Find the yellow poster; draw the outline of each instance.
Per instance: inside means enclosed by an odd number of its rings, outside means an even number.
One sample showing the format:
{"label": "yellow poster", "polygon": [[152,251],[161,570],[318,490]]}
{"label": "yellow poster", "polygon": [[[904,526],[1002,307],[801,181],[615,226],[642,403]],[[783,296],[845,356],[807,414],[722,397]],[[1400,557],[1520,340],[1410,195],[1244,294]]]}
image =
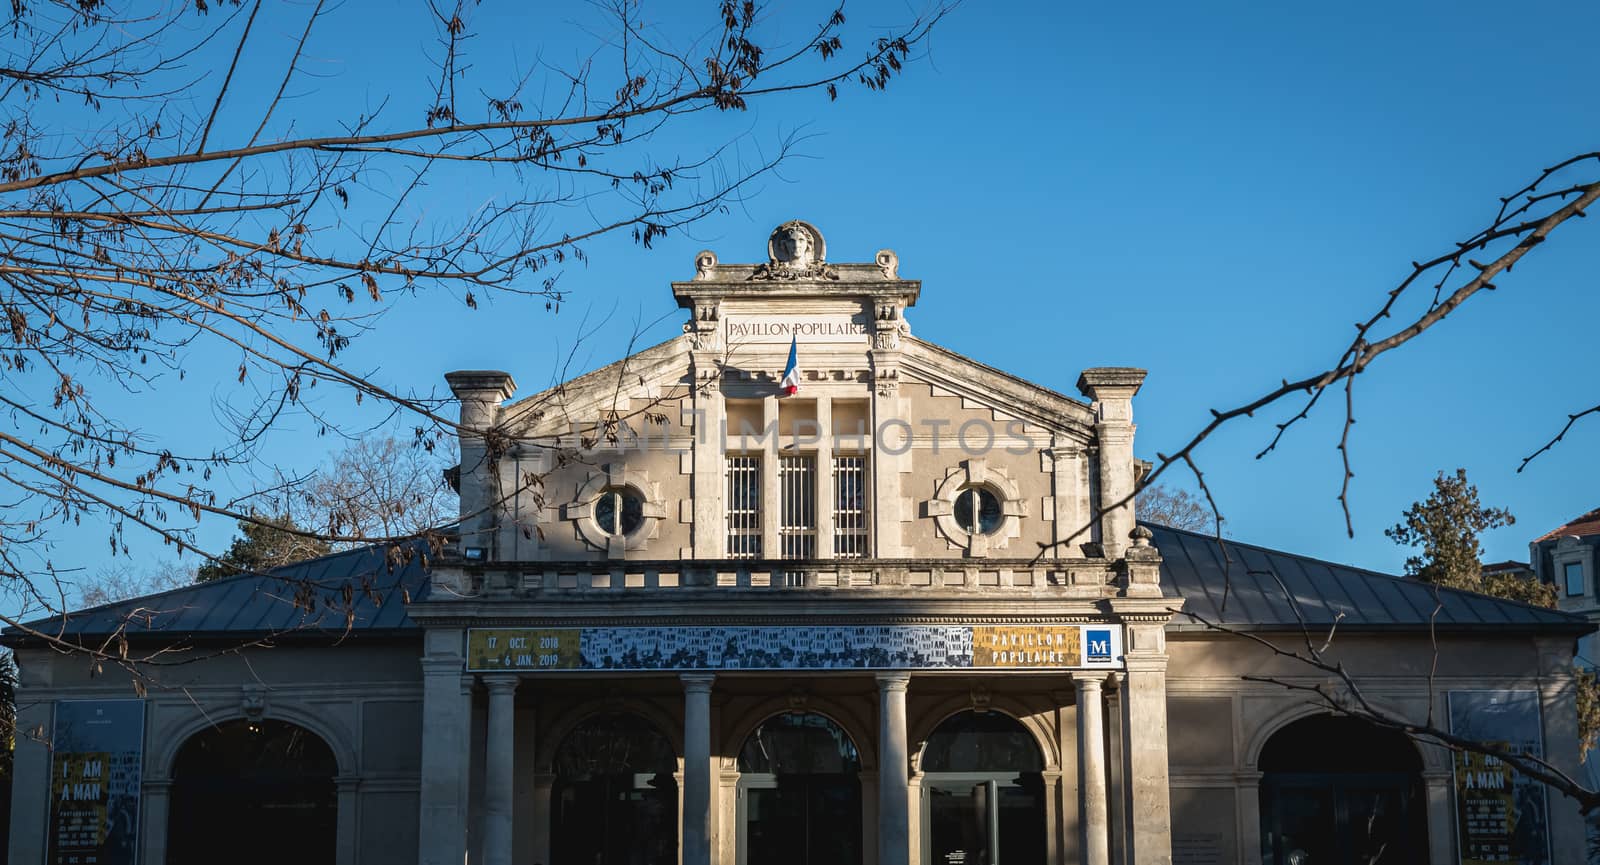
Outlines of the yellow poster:
{"label": "yellow poster", "polygon": [[580,629],[470,629],[467,652],[468,669],[473,671],[520,670],[550,670],[575,669],[580,666]]}
{"label": "yellow poster", "polygon": [[1071,626],[976,626],[972,628],[973,652],[972,667],[1050,668],[1079,666],[1081,662],[1081,639],[1079,627]]}
{"label": "yellow poster", "polygon": [[1512,861],[1518,858],[1512,855],[1517,816],[1511,767],[1497,758],[1479,753],[1457,752],[1454,756],[1457,800],[1462,842],[1461,865],[1482,865]]}

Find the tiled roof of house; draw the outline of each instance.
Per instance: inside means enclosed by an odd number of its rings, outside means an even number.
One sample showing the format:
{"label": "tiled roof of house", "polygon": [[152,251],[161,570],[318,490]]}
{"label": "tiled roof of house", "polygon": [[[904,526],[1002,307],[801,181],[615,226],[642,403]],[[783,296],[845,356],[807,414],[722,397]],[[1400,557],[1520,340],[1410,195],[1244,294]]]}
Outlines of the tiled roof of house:
{"label": "tiled roof of house", "polygon": [[1567,536],[1581,537],[1600,534],[1600,508],[1596,508],[1537,538],[1535,543]]}

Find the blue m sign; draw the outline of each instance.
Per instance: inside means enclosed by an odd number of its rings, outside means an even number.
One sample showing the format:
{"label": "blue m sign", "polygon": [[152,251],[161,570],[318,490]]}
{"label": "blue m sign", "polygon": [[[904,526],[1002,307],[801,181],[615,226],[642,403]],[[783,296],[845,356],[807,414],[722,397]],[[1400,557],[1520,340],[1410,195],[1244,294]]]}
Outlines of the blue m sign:
{"label": "blue m sign", "polygon": [[1087,630],[1085,634],[1086,650],[1086,661],[1112,661],[1111,638],[1111,632],[1107,630]]}

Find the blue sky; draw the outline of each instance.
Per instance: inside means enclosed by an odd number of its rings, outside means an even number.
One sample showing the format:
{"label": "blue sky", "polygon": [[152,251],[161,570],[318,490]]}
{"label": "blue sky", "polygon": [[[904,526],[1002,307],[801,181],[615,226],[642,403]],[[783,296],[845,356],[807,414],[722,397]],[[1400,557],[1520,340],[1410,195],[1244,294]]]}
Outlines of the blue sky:
{"label": "blue sky", "polygon": [[[758,261],[772,225],[800,217],[821,228],[832,261],[868,261],[879,247],[898,251],[902,275],[923,280],[921,304],[908,315],[916,335],[1069,394],[1082,367],[1131,364],[1151,371],[1135,407],[1141,456],[1176,447],[1220,409],[1329,363],[1415,259],[1434,255],[1483,226],[1499,202],[1551,162],[1600,146],[1600,97],[1588,37],[1600,28],[1600,4],[1574,3],[967,3],[944,20],[912,69],[883,95],[850,88],[834,104],[813,93],[762,103],[746,114],[696,114],[658,144],[665,150],[734,139],[747,159],[770,151],[784,135],[801,135],[800,153],[743,204],[644,250],[627,242],[600,242],[560,278],[571,299],[554,315],[541,304],[502,296],[474,312],[429,289],[399,301],[350,357],[382,382],[428,390],[453,368],[512,370],[526,395],[546,385],[584,317],[610,320],[579,347],[582,368],[620,357],[636,322],[657,322],[646,342],[675,336],[679,325],[667,282],[691,276],[694,252],[711,247],[725,261]],[[1600,223],[1570,223],[1515,271],[1423,339],[1390,355],[1357,385],[1352,498],[1356,536],[1348,539],[1339,507],[1338,406],[1326,406],[1266,460],[1252,458],[1290,407],[1230,428],[1199,453],[1234,538],[1396,573],[1406,554],[1381,535],[1439,471],[1465,467],[1488,503],[1511,508],[1519,524],[1487,536],[1487,559],[1525,558],[1527,540],[1600,503],[1600,420],[1589,423],[1520,475],[1514,469],[1574,411],[1595,403],[1593,333],[1600,305]],[[383,14],[387,4],[352,0],[333,10],[312,53],[317,77],[300,82],[286,108],[301,133],[319,132],[344,112],[415,83],[427,27]],[[578,56],[573,29],[544,3],[538,12],[476,7],[474,61],[489,70]],[[228,393],[220,378],[178,399],[128,401],[152,429],[180,429],[211,416],[210,398]],[[291,427],[267,456],[309,466],[329,446]],[[894,23],[919,10],[900,3],[847,3],[852,24]],[[496,194],[492,187],[433,189],[406,218],[427,222],[429,203]],[[791,40],[808,18],[787,9],[772,24]],[[299,28],[287,12],[265,32],[286,45]],[[238,361],[198,354],[195,365],[230,369]],[[203,535],[220,541],[232,528],[219,524]]]}

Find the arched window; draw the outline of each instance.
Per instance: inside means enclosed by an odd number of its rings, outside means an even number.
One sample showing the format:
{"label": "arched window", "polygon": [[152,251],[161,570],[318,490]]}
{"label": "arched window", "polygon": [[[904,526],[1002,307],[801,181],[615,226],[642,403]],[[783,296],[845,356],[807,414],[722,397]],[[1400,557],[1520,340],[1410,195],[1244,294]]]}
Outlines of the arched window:
{"label": "arched window", "polygon": [[645,719],[630,713],[610,713],[590,717],[569,732],[558,747],[554,761],[555,777],[552,793],[551,838],[552,865],[675,865],[678,858],[676,755],[666,737]]}
{"label": "arched window", "polygon": [[1260,791],[1262,853],[1265,865],[1311,864],[1345,865],[1375,861],[1426,862],[1428,857],[1420,755],[1402,733],[1382,730],[1357,719],[1320,715],[1293,722],[1269,738],[1258,761],[1263,774]]}
{"label": "arched window", "polygon": [[294,724],[270,719],[257,721],[233,720],[199,732],[182,744],[173,766],[169,818],[167,864],[172,865],[209,865],[223,861],[240,865],[278,865],[285,862],[331,865],[335,860],[337,824],[336,761],[331,749],[316,735]]}
{"label": "arched window", "polygon": [[1042,755],[1034,738],[1019,721],[1001,713],[968,711],[946,718],[927,740],[922,757],[925,823],[929,828],[930,849],[926,861],[938,865],[959,862],[968,865],[1042,865],[1046,857],[1046,822]]}
{"label": "arched window", "polygon": [[748,736],[738,756],[742,863],[757,865],[858,865],[862,860],[860,761],[856,746],[844,730],[827,717],[813,713],[787,713],[769,717]]}

